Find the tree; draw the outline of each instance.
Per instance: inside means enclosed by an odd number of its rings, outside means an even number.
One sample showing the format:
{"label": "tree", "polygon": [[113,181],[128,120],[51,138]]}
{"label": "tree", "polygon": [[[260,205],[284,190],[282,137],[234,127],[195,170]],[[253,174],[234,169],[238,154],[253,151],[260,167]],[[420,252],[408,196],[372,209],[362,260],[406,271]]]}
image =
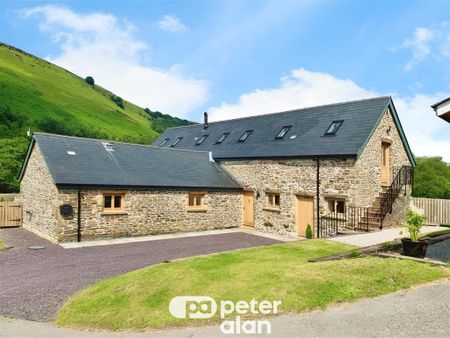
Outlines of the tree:
{"label": "tree", "polygon": [[0,192],[19,192],[19,182],[18,177],[23,161],[24,160],[29,142],[28,138],[24,137],[18,137],[10,139],[0,139]]}
{"label": "tree", "polygon": [[441,157],[417,157],[416,162],[417,164],[414,171],[414,190],[413,195],[416,197],[439,198],[446,199],[450,199],[450,166],[443,161]]}
{"label": "tree", "polygon": [[85,78],[86,83],[88,83],[88,84],[93,86],[95,83],[95,82],[93,78],[94,77],[88,76]]}

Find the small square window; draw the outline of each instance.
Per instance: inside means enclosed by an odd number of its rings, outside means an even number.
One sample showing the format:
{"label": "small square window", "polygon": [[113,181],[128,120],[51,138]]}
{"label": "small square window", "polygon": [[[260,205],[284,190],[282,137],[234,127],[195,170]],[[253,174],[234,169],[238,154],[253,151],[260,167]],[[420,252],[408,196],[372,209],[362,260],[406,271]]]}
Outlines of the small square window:
{"label": "small square window", "polygon": [[171,147],[175,147],[183,138],[184,137],[180,137],[176,139],[170,146]]}
{"label": "small square window", "polygon": [[290,129],[292,127],[290,126],[284,126],[279,132],[276,136],[275,139],[283,139],[286,135]]}
{"label": "small square window", "polygon": [[163,147],[169,140],[169,138],[167,138],[163,140],[159,145],[159,147]]}
{"label": "small square window", "polygon": [[124,203],[123,199],[124,193],[103,193],[103,211],[107,213],[112,212],[110,213],[119,212],[123,212],[124,208]]}
{"label": "small square window", "polygon": [[243,142],[249,137],[253,130],[246,130],[239,139],[238,141],[241,142]]}
{"label": "small square window", "polygon": [[216,144],[219,144],[223,142],[227,137],[230,133],[228,132],[224,133],[223,133],[216,142]]}
{"label": "small square window", "polygon": [[343,123],[345,121],[341,120],[338,120],[340,121],[333,121],[328,128],[324,135],[327,136],[329,136],[336,135],[337,132]]}
{"label": "small square window", "polygon": [[328,211],[331,213],[345,214],[345,202],[344,200],[334,199],[329,199],[328,202]]}
{"label": "small square window", "polygon": [[188,194],[188,210],[191,209],[204,209],[204,199],[205,193],[199,192],[200,193],[194,192],[192,192]]}
{"label": "small square window", "polygon": [[280,206],[280,194],[278,193],[267,192],[266,195],[266,207],[271,208],[279,208]]}
{"label": "small square window", "polygon": [[204,135],[202,136],[197,140],[195,144],[198,145],[202,144],[208,136],[209,135]]}

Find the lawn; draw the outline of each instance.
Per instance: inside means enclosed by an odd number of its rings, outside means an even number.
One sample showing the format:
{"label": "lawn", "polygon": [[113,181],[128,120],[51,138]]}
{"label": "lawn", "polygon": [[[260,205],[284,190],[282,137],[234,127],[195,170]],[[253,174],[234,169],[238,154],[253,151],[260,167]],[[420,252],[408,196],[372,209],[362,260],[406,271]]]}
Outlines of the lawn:
{"label": "lawn", "polygon": [[128,273],[118,277],[102,281],[80,292],[68,300],[59,313],[57,320],[57,325],[89,328],[119,330],[136,329],[159,329],[172,326],[195,326],[219,321],[218,316],[208,320],[192,319],[188,320],[172,318],[168,310],[168,305],[172,297],[186,295],[209,296],[217,300],[282,300],[280,312],[300,312],[326,307],[331,304],[356,300],[360,298],[377,296],[449,276],[449,269],[430,266],[407,260],[387,259],[368,257],[308,264],[307,259],[338,253],[353,248],[347,245],[321,240],[311,240],[242,250],[160,264]]}

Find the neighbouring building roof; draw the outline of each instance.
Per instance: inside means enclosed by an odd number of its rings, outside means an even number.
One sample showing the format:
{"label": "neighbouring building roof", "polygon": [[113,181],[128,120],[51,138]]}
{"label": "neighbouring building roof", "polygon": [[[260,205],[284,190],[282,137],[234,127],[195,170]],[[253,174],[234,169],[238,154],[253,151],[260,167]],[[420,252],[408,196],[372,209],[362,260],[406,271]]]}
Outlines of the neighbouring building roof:
{"label": "neighbouring building roof", "polygon": [[[384,113],[389,108],[392,112],[393,116],[411,163],[414,164],[414,159],[408,144],[391,98],[387,96],[327,105],[276,113],[209,123],[208,128],[204,129],[204,123],[181,127],[170,128],[163,132],[152,145],[159,146],[164,140],[169,139],[161,148],[170,148],[177,139],[179,140],[173,148],[212,151],[214,158],[219,160],[230,159],[280,158],[347,157],[358,157],[361,153]],[[342,121],[335,135],[325,135],[334,121]],[[283,127],[290,127],[283,138],[277,138]],[[251,131],[250,135],[242,142],[238,141],[246,131]],[[225,133],[229,133],[221,143],[216,143]],[[202,143],[197,142],[206,135]]]}
{"label": "neighbouring building roof", "polygon": [[431,106],[435,112],[437,116],[441,117],[443,119],[448,122],[450,122],[450,97],[447,98],[436,103]]}
{"label": "neighbouring building roof", "polygon": [[54,182],[57,186],[64,187],[80,186],[85,187],[110,187],[121,188],[125,187],[148,188],[186,188],[199,189],[203,188],[218,189],[242,189],[239,183],[219,165],[211,160],[208,152],[183,150],[163,149],[158,147],[82,138],[40,133],[35,133],[19,178],[22,179],[34,145],[37,144],[43,156]]}

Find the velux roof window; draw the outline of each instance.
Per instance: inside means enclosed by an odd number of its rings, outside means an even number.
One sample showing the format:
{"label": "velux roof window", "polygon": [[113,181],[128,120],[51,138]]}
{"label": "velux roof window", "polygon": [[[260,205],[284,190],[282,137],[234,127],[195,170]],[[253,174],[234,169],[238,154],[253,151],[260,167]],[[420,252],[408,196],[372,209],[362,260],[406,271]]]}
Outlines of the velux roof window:
{"label": "velux roof window", "polygon": [[223,133],[216,142],[216,144],[221,144],[227,137],[230,133],[228,132],[224,133]]}
{"label": "velux roof window", "polygon": [[249,137],[253,130],[246,130],[239,139],[238,142],[243,142]]}
{"label": "velux roof window", "polygon": [[343,123],[345,121],[341,120],[336,120],[338,121],[333,121],[329,127],[328,128],[324,135],[327,136],[331,136],[336,135],[337,132]]}
{"label": "velux roof window", "polygon": [[283,139],[288,132],[290,130],[291,126],[284,126],[279,132],[276,136],[275,139]]}
{"label": "velux roof window", "polygon": [[179,137],[169,146],[171,147],[175,147],[183,138],[184,137]]}
{"label": "velux roof window", "polygon": [[165,138],[159,145],[159,147],[163,147],[169,140],[169,138]]}
{"label": "velux roof window", "polygon": [[204,141],[208,136],[209,135],[202,135],[196,142],[195,144],[198,145],[202,144]]}

